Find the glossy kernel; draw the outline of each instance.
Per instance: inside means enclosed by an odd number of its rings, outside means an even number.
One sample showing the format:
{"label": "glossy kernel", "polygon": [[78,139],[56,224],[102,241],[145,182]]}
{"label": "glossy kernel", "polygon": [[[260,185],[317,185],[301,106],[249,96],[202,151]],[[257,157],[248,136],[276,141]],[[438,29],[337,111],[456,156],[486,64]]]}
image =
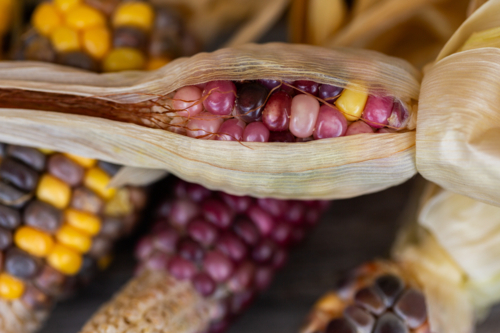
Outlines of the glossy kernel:
{"label": "glossy kernel", "polygon": [[55,244],[51,236],[43,232],[30,227],[23,226],[17,230],[14,236],[14,241],[17,246],[21,249],[35,256],[39,257],[43,257],[49,254]]}
{"label": "glossy kernel", "polygon": [[63,154],[75,162],[86,168],[89,168],[94,166],[97,162],[97,160],[95,159],[85,157],[71,154],[67,153]]}
{"label": "glossy kernel", "polygon": [[87,170],[84,180],[84,185],[92,190],[106,200],[110,199],[114,196],[116,192],[116,188],[108,188],[108,185],[111,179],[109,175],[107,174],[101,169],[97,167],[94,167]]}
{"label": "glossy kernel", "polygon": [[57,8],[62,12],[66,12],[76,6],[82,3],[83,0],[54,0],[54,3]]}
{"label": "glossy kernel", "polygon": [[49,36],[55,29],[63,24],[63,20],[56,7],[49,3],[42,3],[36,8],[34,13],[32,17],[32,23],[35,28],[41,35],[45,36]]}
{"label": "glossy kernel", "polygon": [[66,27],[62,26],[54,29],[50,37],[53,47],[59,52],[66,52],[77,51],[81,48],[79,36],[78,32],[76,30]]}
{"label": "glossy kernel", "polygon": [[116,11],[113,18],[113,25],[117,27],[124,26],[132,26],[140,28],[146,30],[150,30],[153,24],[154,20],[154,13],[152,8],[149,4],[142,2],[128,2],[130,3],[125,3],[119,6]]}
{"label": "glossy kernel", "polygon": [[82,30],[101,26],[105,26],[106,20],[104,14],[92,7],[84,4],[81,4],[70,9],[66,14],[66,24],[71,28],[78,30]]}
{"label": "glossy kernel", "polygon": [[66,223],[79,230],[89,235],[93,236],[98,234],[101,228],[101,223],[100,219],[96,216],[92,214],[80,211],[73,209],[67,209],[65,212],[65,219]]}
{"label": "glossy kernel", "polygon": [[358,120],[361,116],[363,112],[368,98],[368,94],[365,88],[361,91],[357,90],[345,89],[337,100],[335,104],[337,107],[344,115],[348,121],[353,121]]}
{"label": "glossy kernel", "polygon": [[129,70],[142,70],[145,66],[145,59],[143,54],[139,50],[132,48],[118,48],[111,51],[104,60],[103,65],[103,72],[115,72]]}
{"label": "glossy kernel", "polygon": [[8,300],[12,300],[20,298],[24,294],[25,287],[22,281],[10,275],[5,273],[0,273],[0,297]]}
{"label": "glossy kernel", "polygon": [[49,203],[57,208],[62,209],[68,206],[70,200],[71,194],[71,188],[67,184],[56,178],[48,174],[44,174],[41,179],[38,186],[37,191],[37,197],[42,201]]}
{"label": "glossy kernel", "polygon": [[82,35],[82,42],[84,50],[94,58],[97,59],[103,59],[107,55],[111,48],[111,36],[109,30],[105,27],[96,27],[85,30]]}
{"label": "glossy kernel", "polygon": [[301,94],[296,96],[292,99],[290,120],[289,127],[292,134],[299,138],[306,138],[312,135],[314,130],[318,115],[320,107],[320,105],[316,98],[303,94]]}
{"label": "glossy kernel", "polygon": [[65,246],[60,244],[56,244],[50,253],[47,258],[48,263],[54,268],[59,271],[65,274],[70,275],[75,275],[80,270],[82,263],[82,257],[78,253],[71,249]]}
{"label": "glossy kernel", "polygon": [[90,248],[92,244],[91,238],[77,229],[69,225],[65,225],[60,228],[56,234],[56,238],[58,242],[69,247],[70,248],[79,252],[80,253],[86,253]]}

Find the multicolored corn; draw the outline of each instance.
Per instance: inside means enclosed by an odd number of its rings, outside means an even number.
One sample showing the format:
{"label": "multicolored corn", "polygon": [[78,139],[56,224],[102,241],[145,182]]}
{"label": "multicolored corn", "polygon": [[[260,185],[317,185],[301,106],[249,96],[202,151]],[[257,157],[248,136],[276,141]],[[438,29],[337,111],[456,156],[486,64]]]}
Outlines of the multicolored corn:
{"label": "multicolored corn", "polygon": [[14,57],[18,60],[34,60],[52,62],[97,72],[113,72],[127,70],[142,70],[159,68],[177,57],[191,55],[197,52],[198,46],[193,36],[185,29],[181,15],[176,10],[165,5],[155,7],[147,1],[71,0],[54,0],[49,2],[44,2],[37,6],[32,16],[32,28],[24,37],[20,49],[15,52]]}
{"label": "multicolored corn", "polygon": [[354,271],[344,279],[336,290],[325,295],[315,304],[314,308],[301,332],[304,333],[430,333],[427,311],[426,299],[418,283],[414,280],[397,264],[393,262],[372,262],[363,265]]}
{"label": "multicolored corn", "polygon": [[88,280],[98,268],[104,268],[109,264],[113,242],[131,230],[138,217],[138,213],[145,204],[145,192],[139,188],[107,188],[113,174],[117,172],[118,166],[92,159],[72,155],[39,150],[27,147],[0,144],[0,256],[1,260],[0,273],[0,332],[32,332],[46,315],[55,300],[68,296]]}
{"label": "multicolored corn", "polygon": [[82,332],[176,332],[182,326],[182,332],[222,332],[233,319],[245,309],[259,292],[269,286],[276,270],[285,264],[290,246],[302,240],[306,233],[318,220],[327,203],[322,201],[308,201],[304,202],[240,197],[212,191],[195,184],[180,182],[175,189],[175,198],[164,202],[158,209],[158,218],[150,234],[144,237],[137,246],[136,255],[139,261],[136,278],[113,300],[102,308],[84,328]]}

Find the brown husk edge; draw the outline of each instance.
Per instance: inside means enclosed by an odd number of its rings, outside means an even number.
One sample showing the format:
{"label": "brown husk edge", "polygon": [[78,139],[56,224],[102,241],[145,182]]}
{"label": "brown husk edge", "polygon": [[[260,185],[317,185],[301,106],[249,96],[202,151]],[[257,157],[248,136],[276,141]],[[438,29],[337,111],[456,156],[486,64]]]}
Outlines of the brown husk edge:
{"label": "brown husk edge", "polygon": [[[214,142],[189,138],[163,130],[88,116],[19,109],[0,109],[0,141],[59,150],[142,168],[166,169],[186,180],[199,183],[207,187],[241,195],[246,194],[258,197],[271,196],[281,198],[345,198],[377,191],[401,183],[415,174],[414,155],[414,131],[389,134],[361,135],[293,144],[263,143]],[[406,62],[370,51],[341,49],[329,50],[310,46],[273,43],[264,45],[247,45],[177,60],[155,72],[131,72],[99,75],[48,64],[34,63],[0,63],[0,89],[22,89],[95,98],[120,103],[139,103],[169,94],[180,87],[220,79],[238,80],[263,78],[288,80],[305,79],[342,86],[353,80],[366,82],[374,94],[390,94],[409,104],[417,99],[419,87],[419,73]],[[414,127],[414,118],[408,125],[410,129]]]}

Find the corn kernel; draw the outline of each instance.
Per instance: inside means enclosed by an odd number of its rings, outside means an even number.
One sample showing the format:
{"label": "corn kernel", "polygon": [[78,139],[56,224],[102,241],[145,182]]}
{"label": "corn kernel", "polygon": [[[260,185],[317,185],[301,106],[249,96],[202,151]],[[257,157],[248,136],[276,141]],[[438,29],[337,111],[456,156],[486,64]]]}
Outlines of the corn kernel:
{"label": "corn kernel", "polygon": [[107,202],[104,210],[104,214],[110,216],[122,216],[130,214],[133,210],[132,204],[130,200],[130,191],[126,188],[121,188],[117,190],[117,191],[115,196]]}
{"label": "corn kernel", "polygon": [[95,59],[102,59],[109,52],[111,47],[110,42],[111,38],[109,30],[105,27],[96,27],[84,31],[83,34],[82,39],[84,50]]}
{"label": "corn kernel", "polygon": [[79,164],[85,168],[90,168],[94,166],[97,162],[97,160],[95,159],[84,157],[67,153],[63,154],[75,162]]}
{"label": "corn kernel", "polygon": [[62,26],[56,28],[51,34],[50,38],[53,46],[59,52],[67,52],[76,51],[80,50],[80,41],[78,32],[76,30],[66,27]]}
{"label": "corn kernel", "polygon": [[349,121],[354,121],[358,120],[361,116],[364,110],[368,97],[368,93],[363,86],[362,91],[356,90],[352,90],[347,88],[342,92],[340,96],[335,103],[338,109],[344,114],[345,118]]}
{"label": "corn kernel", "polygon": [[131,26],[139,28],[145,30],[150,30],[152,26],[154,19],[154,13],[152,8],[149,4],[142,2],[128,2],[130,3],[125,3],[119,6],[115,12],[113,19],[113,24],[115,27],[126,26]]}
{"label": "corn kernel", "polygon": [[10,275],[5,273],[0,273],[0,297],[8,300],[12,300],[20,298],[23,294],[25,289],[24,283],[20,280]]}
{"label": "corn kernel", "polygon": [[113,259],[114,258],[110,255],[105,255],[107,256],[104,256],[97,261],[97,265],[99,269],[104,270],[110,265]]}
{"label": "corn kernel", "polygon": [[54,151],[50,149],[42,148],[38,148],[39,151],[46,155],[54,153],[56,151]]}
{"label": "corn kernel", "polygon": [[77,229],[89,235],[93,236],[99,233],[101,226],[101,222],[99,218],[95,215],[85,212],[77,210],[70,208],[65,211],[65,220],[68,224]]}
{"label": "corn kernel", "polygon": [[59,209],[63,209],[68,206],[70,200],[71,194],[71,188],[67,184],[51,175],[45,173],[41,178],[37,190],[37,198],[54,206]]}
{"label": "corn kernel", "polygon": [[31,227],[22,226],[15,232],[14,239],[15,244],[21,249],[33,255],[38,257],[42,257],[47,256],[52,249],[54,245],[53,239],[50,235],[38,230]]}
{"label": "corn kernel", "polygon": [[47,258],[49,265],[61,272],[68,275],[75,275],[80,270],[83,260],[80,254],[69,248],[63,245],[59,244],[55,244],[55,245],[50,253]]}
{"label": "corn kernel", "polygon": [[72,7],[66,14],[66,24],[71,28],[78,30],[82,30],[90,28],[95,27],[105,26],[106,20],[104,14],[93,7],[83,4]]}
{"label": "corn kernel", "polygon": [[99,195],[106,200],[113,198],[116,193],[116,188],[108,188],[108,185],[111,179],[110,176],[101,169],[97,167],[92,168],[88,169],[84,178],[84,185],[95,192]]}
{"label": "corn kernel", "polygon": [[164,57],[157,57],[149,59],[149,60],[146,66],[146,70],[154,70],[162,67],[167,64],[171,61],[171,59]]}
{"label": "corn kernel", "polygon": [[66,12],[76,6],[82,3],[82,0],[54,0],[54,3],[58,10],[62,12]]}
{"label": "corn kernel", "polygon": [[132,48],[116,48],[108,54],[103,63],[103,70],[106,72],[114,72],[128,70],[142,70],[145,66],[145,60],[143,54],[139,50]]}
{"label": "corn kernel", "polygon": [[35,28],[40,34],[48,37],[52,32],[56,28],[63,24],[63,19],[57,10],[55,6],[49,3],[42,3],[36,8],[34,13],[32,17],[32,23]]}
{"label": "corn kernel", "polygon": [[77,229],[69,225],[64,225],[57,231],[56,236],[57,241],[62,244],[80,253],[86,253],[90,248],[92,244],[91,238]]}

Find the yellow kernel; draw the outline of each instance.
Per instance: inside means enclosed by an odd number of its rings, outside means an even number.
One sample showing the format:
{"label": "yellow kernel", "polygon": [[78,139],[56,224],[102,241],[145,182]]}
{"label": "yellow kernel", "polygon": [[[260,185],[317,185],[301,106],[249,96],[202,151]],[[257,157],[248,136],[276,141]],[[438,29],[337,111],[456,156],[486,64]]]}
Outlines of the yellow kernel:
{"label": "yellow kernel", "polygon": [[352,90],[347,88],[342,92],[340,96],[335,103],[337,107],[344,115],[348,121],[354,121],[358,120],[361,116],[364,110],[367,101],[368,95],[367,89],[363,87],[361,90]]}
{"label": "yellow kernel", "polygon": [[85,51],[95,59],[102,59],[109,51],[111,47],[110,42],[111,38],[109,30],[105,27],[93,27],[95,28],[88,29],[83,32],[82,39],[83,46]]}
{"label": "yellow kernel", "polygon": [[66,12],[76,6],[82,3],[82,0],[54,0],[54,3],[57,8],[62,12]]}
{"label": "yellow kernel", "polygon": [[93,7],[83,4],[72,7],[66,14],[66,23],[69,27],[77,30],[81,30],[88,29],[94,27],[105,26],[106,20],[104,14]]}
{"label": "yellow kernel", "polygon": [[97,160],[95,159],[84,157],[67,153],[64,154],[64,155],[85,168],[89,168],[94,166],[97,162]]}
{"label": "yellow kernel", "polygon": [[115,27],[126,26],[131,26],[139,28],[145,30],[151,30],[154,19],[154,13],[152,8],[149,4],[142,2],[127,2],[129,3],[124,3],[119,6],[114,14],[113,19],[113,24]]}
{"label": "yellow kernel", "polygon": [[65,220],[68,224],[77,229],[89,235],[93,236],[99,233],[101,226],[101,220],[95,215],[85,212],[69,208],[65,212]]}
{"label": "yellow kernel", "polygon": [[92,168],[88,169],[85,175],[84,180],[84,185],[95,192],[106,200],[113,198],[116,193],[116,189],[108,186],[111,179],[110,176],[101,169],[97,167]]}
{"label": "yellow kernel", "polygon": [[63,245],[59,244],[55,244],[55,245],[50,253],[47,258],[47,261],[52,267],[61,272],[68,275],[75,275],[80,270],[82,263],[82,258],[80,254],[69,248]]}
{"label": "yellow kernel", "polygon": [[38,148],[39,151],[46,155],[54,153],[56,151],[54,151],[50,149],[42,148]]}
{"label": "yellow kernel", "polygon": [[69,185],[49,174],[44,174],[39,182],[36,194],[39,199],[48,203],[54,206],[59,209],[63,209],[68,206],[70,200],[71,194],[71,189]]}
{"label": "yellow kernel", "polygon": [[110,255],[106,255],[98,260],[97,263],[98,268],[102,270],[106,269],[111,263],[113,259],[114,258]]}
{"label": "yellow kernel", "polygon": [[38,257],[42,257],[46,256],[50,252],[54,245],[54,242],[51,236],[41,231],[35,229],[31,227],[22,226],[15,232],[14,239],[15,244],[21,249],[33,255]]}
{"label": "yellow kernel", "polygon": [[84,253],[88,252],[92,244],[91,238],[77,229],[69,225],[64,225],[57,231],[56,236],[57,241],[62,244],[67,246],[72,249],[77,251],[80,253]]}
{"label": "yellow kernel", "polygon": [[146,70],[154,70],[162,67],[167,64],[171,61],[171,59],[164,57],[157,57],[149,59],[149,60],[146,66]]}
{"label": "yellow kernel", "polygon": [[80,45],[79,33],[75,30],[67,27],[62,26],[56,28],[51,34],[50,38],[53,46],[59,52],[64,52],[79,51],[81,46]]}
{"label": "yellow kernel", "polygon": [[104,60],[103,65],[103,70],[106,72],[113,72],[129,70],[139,70],[144,69],[145,65],[145,60],[143,54],[139,50],[132,48],[118,48],[111,51]]}
{"label": "yellow kernel", "polygon": [[132,213],[133,209],[133,206],[130,200],[130,191],[126,188],[121,188],[117,190],[117,191],[115,196],[106,203],[104,211],[104,214],[110,216],[124,216]]}
{"label": "yellow kernel", "polygon": [[0,297],[8,300],[12,300],[20,298],[23,295],[25,287],[22,281],[10,275],[5,273],[0,273]]}
{"label": "yellow kernel", "polygon": [[48,37],[52,32],[56,28],[63,24],[63,20],[56,7],[49,3],[42,3],[36,8],[33,14],[32,19],[32,24],[35,28],[40,34]]}

